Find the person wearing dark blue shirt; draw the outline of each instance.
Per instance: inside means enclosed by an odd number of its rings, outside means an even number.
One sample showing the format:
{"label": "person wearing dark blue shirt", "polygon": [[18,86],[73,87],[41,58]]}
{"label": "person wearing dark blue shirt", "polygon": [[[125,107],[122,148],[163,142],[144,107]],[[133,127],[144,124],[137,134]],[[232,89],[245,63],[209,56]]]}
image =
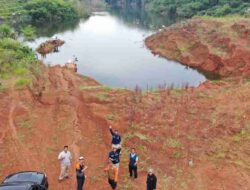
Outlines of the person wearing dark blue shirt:
{"label": "person wearing dark blue shirt", "polygon": [[138,156],[135,151],[135,148],[133,148],[132,147],[131,152],[129,155],[129,169],[130,177],[132,177],[134,173],[134,175],[135,180],[138,176],[137,172],[137,168],[138,158],[139,160]]}
{"label": "person wearing dark blue shirt", "polygon": [[149,169],[147,179],[146,185],[147,183],[147,190],[156,190],[157,182],[157,177],[155,175],[153,171],[153,169]]}
{"label": "person wearing dark blue shirt", "polygon": [[121,149],[121,136],[119,135],[117,130],[113,131],[111,126],[110,125],[109,129],[112,136],[112,148],[114,148],[118,149],[118,153]]}
{"label": "person wearing dark blue shirt", "polygon": [[109,153],[109,159],[112,163],[114,166],[119,167],[120,158],[120,154],[118,150],[114,147],[112,151],[110,152]]}

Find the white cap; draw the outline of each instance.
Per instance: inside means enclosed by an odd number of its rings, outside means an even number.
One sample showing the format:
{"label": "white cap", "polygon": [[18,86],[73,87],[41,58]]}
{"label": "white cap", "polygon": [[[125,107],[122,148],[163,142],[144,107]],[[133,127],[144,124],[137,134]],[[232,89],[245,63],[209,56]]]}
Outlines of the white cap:
{"label": "white cap", "polygon": [[85,157],[81,156],[80,155],[79,160],[84,160],[84,158]]}

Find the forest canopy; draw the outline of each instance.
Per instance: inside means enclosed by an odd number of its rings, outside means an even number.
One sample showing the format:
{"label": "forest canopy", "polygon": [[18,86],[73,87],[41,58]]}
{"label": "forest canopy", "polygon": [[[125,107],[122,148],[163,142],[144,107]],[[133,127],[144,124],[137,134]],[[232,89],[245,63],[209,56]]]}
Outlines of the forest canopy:
{"label": "forest canopy", "polygon": [[191,17],[195,15],[221,16],[230,15],[228,14],[250,15],[250,0],[146,0],[146,9],[147,9],[158,14],[165,15],[176,15],[182,17]]}

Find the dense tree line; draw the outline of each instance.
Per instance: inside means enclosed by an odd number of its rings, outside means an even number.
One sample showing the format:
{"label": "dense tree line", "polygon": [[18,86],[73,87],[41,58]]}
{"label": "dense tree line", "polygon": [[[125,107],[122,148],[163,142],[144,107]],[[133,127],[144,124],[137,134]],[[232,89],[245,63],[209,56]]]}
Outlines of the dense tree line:
{"label": "dense tree line", "polygon": [[224,16],[230,14],[250,15],[250,0],[146,0],[146,8],[149,10],[162,15],[177,15],[181,17],[191,17],[195,15],[199,15],[220,16]]}

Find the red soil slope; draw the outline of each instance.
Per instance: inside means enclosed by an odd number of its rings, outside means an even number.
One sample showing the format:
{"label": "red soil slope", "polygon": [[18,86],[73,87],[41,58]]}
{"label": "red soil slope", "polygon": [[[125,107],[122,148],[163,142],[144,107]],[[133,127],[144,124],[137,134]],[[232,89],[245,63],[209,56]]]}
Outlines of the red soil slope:
{"label": "red soil slope", "polygon": [[158,54],[164,57],[178,61],[186,65],[205,71],[216,73],[222,76],[250,76],[250,20],[248,19],[234,17],[232,18],[213,19],[211,18],[195,19],[175,25],[175,26],[167,28],[161,32],[147,38],[146,41],[146,45],[151,49],[153,53]]}
{"label": "red soil slope", "polygon": [[[64,67],[56,66],[47,68],[42,66],[40,76],[36,76],[32,86],[17,89],[14,84],[9,83],[9,88],[0,90],[0,179],[10,173],[22,170],[36,170],[45,171],[49,176],[50,190],[74,190],[76,181],[73,167],[71,171],[71,179],[58,184],[59,165],[57,157],[63,146],[67,144],[73,154],[73,162],[76,163],[78,156],[83,155],[89,168],[87,172],[86,189],[99,190],[110,190],[103,170],[107,162],[107,154],[110,149],[110,135],[107,127],[111,125],[119,130],[123,139],[123,151],[119,179],[119,190],[140,190],[145,189],[146,172],[149,167],[154,168],[158,177],[158,190],[223,190],[250,190],[250,148],[250,84],[249,80],[242,78],[219,81],[207,82],[197,88],[177,89],[162,89],[152,92],[142,93],[138,88],[135,92],[122,89],[112,89],[100,85],[92,79],[78,75],[71,69]],[[128,152],[130,147],[136,147],[140,157],[139,168],[139,177],[136,181],[129,178],[127,170]],[[211,71],[217,72],[224,76],[229,70],[216,69]],[[173,50],[158,51],[167,56]],[[191,61],[186,63],[193,63],[194,58],[187,52]],[[234,76],[241,70],[231,71]],[[185,40],[181,35],[177,35],[178,39]],[[248,75],[244,65],[243,73]],[[193,165],[188,164],[189,160],[193,160]],[[207,55],[205,51],[200,58]],[[200,68],[206,70],[202,63]],[[154,42],[153,37],[147,40]]]}
{"label": "red soil slope", "polygon": [[[246,190],[250,189],[249,147],[250,139],[250,81],[228,82],[208,82],[196,89],[178,90],[172,90],[168,89],[142,94],[138,91],[134,92],[120,89],[114,90],[99,85],[94,81],[88,78],[80,76],[68,69],[57,66],[42,70],[43,75],[35,81],[33,86],[29,88],[4,90],[0,94],[0,115],[1,119],[0,148],[1,178],[12,172],[23,170],[39,170],[44,171],[48,174],[51,190],[71,190],[75,189],[74,169],[70,170],[72,178],[61,183],[56,182],[59,172],[59,164],[57,160],[57,156],[63,145],[68,144],[73,154],[75,163],[79,155],[85,155],[89,169],[87,173],[86,189],[104,190],[109,189],[105,175],[102,171],[107,162],[107,154],[110,149],[110,137],[107,126],[111,124],[123,134],[123,152],[119,180],[119,190],[138,190],[145,189],[146,170],[150,167],[154,168],[158,177],[158,189],[195,189],[214,189]],[[140,156],[139,173],[139,180],[130,180],[127,171],[127,160],[128,150],[131,146],[136,147]],[[187,165],[189,159],[193,160],[194,166]]]}

